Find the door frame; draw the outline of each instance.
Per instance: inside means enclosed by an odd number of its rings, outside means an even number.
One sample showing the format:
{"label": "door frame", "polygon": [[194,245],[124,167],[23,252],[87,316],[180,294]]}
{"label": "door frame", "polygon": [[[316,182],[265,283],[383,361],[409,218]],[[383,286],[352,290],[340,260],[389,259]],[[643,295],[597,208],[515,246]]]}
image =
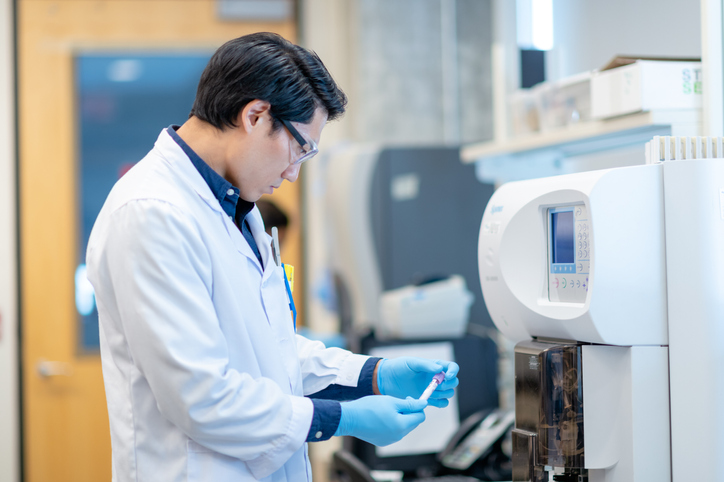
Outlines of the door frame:
{"label": "door frame", "polygon": [[0,311],[0,414],[0,468],[0,478],[9,482],[21,481],[20,399],[18,318],[18,259],[17,238],[18,228],[16,126],[15,44],[16,40],[15,21],[15,3],[11,0],[0,0],[0,76],[0,129],[0,234]]}

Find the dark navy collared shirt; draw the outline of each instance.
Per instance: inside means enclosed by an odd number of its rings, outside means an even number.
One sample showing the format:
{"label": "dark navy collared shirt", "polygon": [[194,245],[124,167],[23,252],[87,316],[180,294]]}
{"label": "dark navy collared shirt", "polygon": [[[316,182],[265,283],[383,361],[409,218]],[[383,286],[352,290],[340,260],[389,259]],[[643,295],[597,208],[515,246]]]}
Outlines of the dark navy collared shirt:
{"label": "dark navy collared shirt", "polygon": [[[357,387],[349,387],[337,385],[332,385],[321,391],[309,396],[314,406],[313,417],[306,441],[323,441],[332,437],[338,428],[341,416],[340,400],[351,400],[373,394],[372,385],[372,377],[379,358],[370,358],[362,368],[358,381]],[[169,134],[189,158],[209,187],[226,214],[233,218],[263,267],[262,260],[258,246],[250,230],[246,217],[253,208],[255,204],[241,199],[239,189],[217,173],[202,159],[193,150],[175,131],[181,126],[172,125],[166,130]]]}

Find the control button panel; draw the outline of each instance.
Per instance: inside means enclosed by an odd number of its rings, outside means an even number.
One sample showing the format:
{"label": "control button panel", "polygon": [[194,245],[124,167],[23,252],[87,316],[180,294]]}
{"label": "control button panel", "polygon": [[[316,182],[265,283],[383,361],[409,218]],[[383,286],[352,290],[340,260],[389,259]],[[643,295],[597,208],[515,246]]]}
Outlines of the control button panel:
{"label": "control button panel", "polygon": [[548,209],[548,289],[550,301],[559,302],[584,303],[587,297],[590,279],[590,269],[593,249],[591,227],[588,211],[584,204],[559,207]]}

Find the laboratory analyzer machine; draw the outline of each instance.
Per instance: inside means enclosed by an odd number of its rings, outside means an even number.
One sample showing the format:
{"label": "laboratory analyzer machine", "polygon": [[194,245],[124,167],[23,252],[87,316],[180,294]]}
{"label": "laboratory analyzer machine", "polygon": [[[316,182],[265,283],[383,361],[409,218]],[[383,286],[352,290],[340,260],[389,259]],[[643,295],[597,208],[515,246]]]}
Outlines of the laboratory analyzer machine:
{"label": "laboratory analyzer machine", "polygon": [[718,370],[724,360],[724,150],[721,138],[689,138],[657,137],[646,145],[647,164],[509,183],[499,187],[487,205],[480,228],[478,260],[483,296],[496,327],[507,337],[515,341],[515,427],[513,431],[513,481],[538,481],[554,480],[583,482],[720,480],[724,448],[724,412],[718,405],[724,392],[724,380]]}

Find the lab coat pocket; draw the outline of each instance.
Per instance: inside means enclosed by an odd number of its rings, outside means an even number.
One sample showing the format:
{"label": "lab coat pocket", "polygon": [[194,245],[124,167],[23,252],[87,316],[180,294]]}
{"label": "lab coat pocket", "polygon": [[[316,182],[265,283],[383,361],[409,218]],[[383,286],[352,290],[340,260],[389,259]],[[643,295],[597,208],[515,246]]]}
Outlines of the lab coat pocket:
{"label": "lab coat pocket", "polygon": [[209,449],[189,440],[187,444],[187,482],[233,482],[250,481],[255,480],[247,468],[245,463],[235,458],[224,455]]}
{"label": "lab coat pocket", "polygon": [[290,298],[291,294],[287,289],[284,280],[284,272],[283,267],[279,266],[274,268],[272,273],[266,282],[263,291],[264,302],[269,320],[278,336],[284,338],[293,337],[295,329],[292,315]]}
{"label": "lab coat pocket", "polygon": [[189,440],[187,448],[187,481],[192,482],[211,481],[211,477],[214,471],[215,464],[213,454],[211,451]]}
{"label": "lab coat pocket", "polygon": [[290,394],[301,394],[301,371],[297,354],[294,322],[290,309],[290,302],[284,282],[284,272],[282,267],[274,267],[275,271],[269,277],[263,291],[264,303],[277,347],[275,351],[275,356],[282,361],[289,379]]}
{"label": "lab coat pocket", "polygon": [[195,442],[192,440],[188,440],[187,443],[187,453],[200,453],[213,452],[212,450]]}

